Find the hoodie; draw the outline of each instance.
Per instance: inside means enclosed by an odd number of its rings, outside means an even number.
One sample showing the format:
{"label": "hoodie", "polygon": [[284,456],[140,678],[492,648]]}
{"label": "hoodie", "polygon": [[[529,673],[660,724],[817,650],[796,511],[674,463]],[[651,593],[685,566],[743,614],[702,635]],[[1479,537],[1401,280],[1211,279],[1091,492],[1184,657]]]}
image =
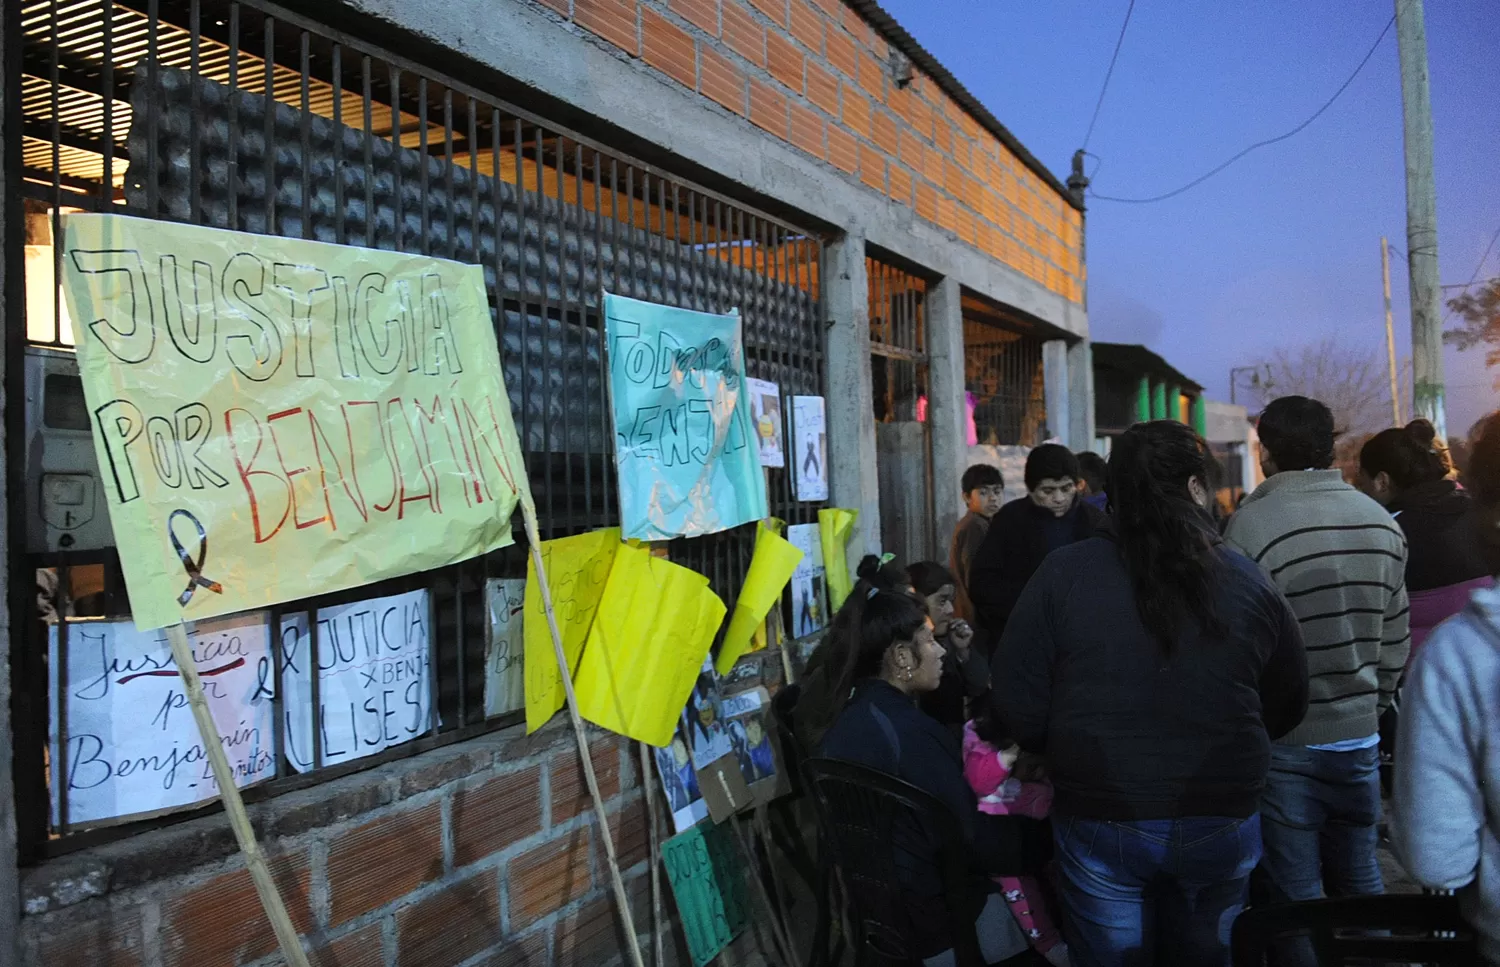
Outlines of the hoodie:
{"label": "hoodie", "polygon": [[1411,658],[1436,626],[1465,607],[1472,592],[1493,584],[1472,519],[1472,499],[1452,481],[1442,480],[1411,487],[1388,507],[1409,543],[1406,576],[1410,604]]}
{"label": "hoodie", "polygon": [[1491,963],[1500,964],[1500,742],[1495,741],[1500,732],[1500,587],[1475,592],[1467,608],[1433,632],[1411,669],[1403,693],[1393,801],[1393,841],[1399,859],[1417,881],[1432,889],[1457,890],[1464,914],[1478,934],[1481,955]]}

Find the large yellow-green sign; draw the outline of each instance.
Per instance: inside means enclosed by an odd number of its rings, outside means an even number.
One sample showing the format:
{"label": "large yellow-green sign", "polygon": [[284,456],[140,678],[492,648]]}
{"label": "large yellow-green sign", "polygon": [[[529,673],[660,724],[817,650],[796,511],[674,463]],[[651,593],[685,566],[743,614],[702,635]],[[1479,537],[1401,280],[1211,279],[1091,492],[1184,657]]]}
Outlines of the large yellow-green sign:
{"label": "large yellow-green sign", "polygon": [[528,492],[480,268],[432,258],[109,215],[67,216],[62,282],[77,333],[79,364],[112,521],[137,626],[143,629],[264,606],[452,563],[511,543],[511,513]]}

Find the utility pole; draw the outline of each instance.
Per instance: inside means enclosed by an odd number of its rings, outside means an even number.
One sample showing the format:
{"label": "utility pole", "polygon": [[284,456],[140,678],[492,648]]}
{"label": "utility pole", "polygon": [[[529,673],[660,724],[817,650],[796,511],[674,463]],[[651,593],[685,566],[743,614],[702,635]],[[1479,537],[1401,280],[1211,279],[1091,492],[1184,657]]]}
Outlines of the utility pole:
{"label": "utility pole", "polygon": [[1381,251],[1385,328],[1388,359],[1390,388],[1393,411],[1394,426],[1402,426],[1398,371],[1393,326],[1391,299],[1389,250],[1387,237],[1381,236]]}
{"label": "utility pole", "polygon": [[1440,309],[1441,299],[1438,266],[1436,204],[1433,164],[1433,137],[1423,0],[1394,0],[1403,105],[1407,209],[1407,245],[1411,310],[1413,374],[1413,415],[1431,420],[1440,441],[1446,441],[1445,392]]}

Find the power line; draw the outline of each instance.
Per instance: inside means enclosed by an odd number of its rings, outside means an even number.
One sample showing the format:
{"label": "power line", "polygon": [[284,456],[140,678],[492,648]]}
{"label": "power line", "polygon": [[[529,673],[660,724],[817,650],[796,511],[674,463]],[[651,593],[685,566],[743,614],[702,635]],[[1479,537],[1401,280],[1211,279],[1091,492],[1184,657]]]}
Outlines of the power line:
{"label": "power line", "polygon": [[1152,203],[1169,199],[1185,192],[1203,183],[1255,150],[1284,141],[1298,134],[1329,109],[1353,82],[1368,63],[1396,21],[1393,16],[1357,67],[1327,101],[1303,122],[1284,134],[1254,143],[1198,178],[1170,192],[1145,198],[1130,198],[1101,195],[1091,191],[1091,197],[1105,201],[1136,204]]}
{"label": "power line", "polygon": [[1101,89],[1082,147],[1086,150],[1100,112],[1125,35],[1133,10],[1135,0],[1130,0],[1127,10]]}
{"label": "power line", "polygon": [[[1500,228],[1493,234],[1469,281],[1460,288],[1464,293],[1475,284],[1497,240],[1500,240]],[[1445,324],[1455,311],[1450,306],[1440,325]],[[1442,288],[1454,288],[1451,286],[1443,286]]]}

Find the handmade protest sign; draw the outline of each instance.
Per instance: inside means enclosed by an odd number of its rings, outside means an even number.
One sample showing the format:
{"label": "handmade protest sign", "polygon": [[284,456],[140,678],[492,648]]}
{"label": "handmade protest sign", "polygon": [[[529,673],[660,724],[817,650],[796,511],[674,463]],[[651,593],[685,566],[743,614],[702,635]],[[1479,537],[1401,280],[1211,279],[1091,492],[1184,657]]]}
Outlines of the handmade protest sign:
{"label": "handmade protest sign", "polygon": [[[51,789],[54,822],[76,825],[191,806],[213,799],[219,792],[165,634],[138,631],[129,621],[82,621],[69,621],[65,663],[62,659],[57,625],[49,627],[52,714]],[[189,632],[189,642],[209,706],[239,787],[275,776],[275,718],[272,692],[262,686],[262,674],[271,663],[269,616],[263,612],[195,622]],[[59,793],[66,784],[66,814]]]}
{"label": "handmade protest sign", "polygon": [[[423,735],[434,727],[431,702],[431,612],[428,590],[418,590],[318,610],[317,661],[321,747],[319,765],[328,766],[364,757]],[[311,674],[314,665],[308,613],[283,614],[281,631],[287,759],[300,772],[314,768]]]}
{"label": "handmade protest sign", "polygon": [[745,870],[732,838],[735,834],[725,825],[699,824],[666,841],[662,846],[662,856],[677,904],[694,967],[703,967],[746,928],[748,922]]}
{"label": "handmade protest sign", "polygon": [[799,524],[788,527],[788,542],[803,553],[791,578],[792,615],[791,634],[798,638],[813,634],[823,629],[830,621],[830,610],[828,605],[827,582],[823,546],[818,524]]}
{"label": "handmade protest sign", "polygon": [[824,558],[830,604],[833,611],[840,609],[852,588],[852,578],[848,565],[847,546],[858,518],[858,510],[842,508],[822,508],[818,512],[819,529]]}
{"label": "handmade protest sign", "polygon": [[634,544],[619,547],[574,682],[579,711],[585,719],[610,730],[658,747],[668,744],[727,609],[703,575],[651,553],[650,549]]}
{"label": "handmade protest sign", "polygon": [[804,555],[802,551],[778,535],[763,522],[757,528],[755,548],[747,574],[736,603],[735,610],[723,640],[715,666],[719,676],[727,675],[737,660],[750,649],[752,638],[757,628],[763,629],[767,614],[777,602]]}
{"label": "handmade protest sign", "polygon": [[739,314],[702,313],[604,294],[612,408],[615,426],[622,532],[627,539],[662,540],[715,533],[768,515],[765,479],[759,461],[746,386]]}
{"label": "handmade protest sign", "polygon": [[[575,673],[614,563],[616,551],[621,547],[619,528],[608,528],[576,536],[541,542],[540,551],[550,588],[554,612],[570,674]],[[529,560],[523,612],[526,717],[528,734],[543,726],[567,701],[537,578],[535,558]]]}
{"label": "handmade protest sign", "polygon": [[522,708],[524,704],[524,659],[523,614],[526,582],[522,579],[491,579],[486,582],[488,633],[486,649],[485,705],[487,718]]}
{"label": "handmade protest sign", "polygon": [[829,495],[828,481],[826,419],[825,400],[822,396],[792,396],[793,445],[792,453],[797,499],[801,501],[826,501]]}
{"label": "handmade protest sign", "polygon": [[779,468],[785,465],[783,446],[783,424],[780,391],[777,383],[750,378],[745,381],[750,395],[752,422],[755,430],[759,459],[762,466]]}
{"label": "handmade protest sign", "polygon": [[78,360],[111,517],[137,628],[147,629],[342,589],[462,560],[511,543],[510,517],[526,486],[480,268],[426,257],[111,215],[66,215],[62,284],[78,333]]}

